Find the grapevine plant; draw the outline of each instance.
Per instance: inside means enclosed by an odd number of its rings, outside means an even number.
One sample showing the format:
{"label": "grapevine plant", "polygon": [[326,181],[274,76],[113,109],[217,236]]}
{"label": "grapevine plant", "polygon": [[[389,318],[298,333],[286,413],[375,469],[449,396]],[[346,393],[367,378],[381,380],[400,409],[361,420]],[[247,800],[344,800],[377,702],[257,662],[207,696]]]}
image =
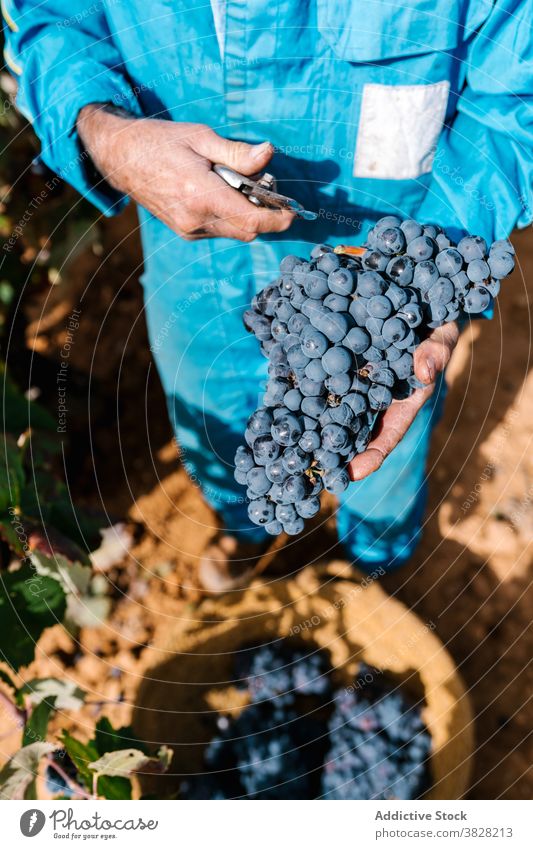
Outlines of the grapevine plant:
{"label": "grapevine plant", "polygon": [[22,730],[22,745],[0,772],[0,792],[3,799],[38,799],[38,775],[42,775],[47,794],[56,798],[79,799],[132,799],[132,778],[138,773],[159,773],[165,771],[171,761],[172,751],[163,745],[153,757],[129,727],[114,729],[107,718],[101,718],[96,724],[95,733],[89,741],[83,742],[65,731],[54,741],[47,740],[49,721],[56,711],[79,710],[87,700],[85,692],[71,682],[51,678],[26,682],[22,687],[17,687],[12,677],[0,670],[0,678],[5,686],[1,698],[4,710],[10,713]]}
{"label": "grapevine plant", "polygon": [[[172,753],[165,746],[152,756],[127,727],[114,729],[106,717],[99,718],[93,737],[84,743],[66,731],[53,739],[48,727],[55,714],[79,710],[88,700],[86,694],[70,680],[28,678],[26,667],[34,660],[36,644],[45,629],[64,622],[74,634],[92,600],[90,552],[99,546],[102,519],[90,516],[74,504],[60,472],[62,443],[57,435],[57,423],[49,412],[22,392],[5,362],[7,339],[21,334],[19,300],[25,293],[45,290],[58,279],[57,267],[75,256],[93,235],[94,211],[76,198],[78,214],[66,215],[73,206],[74,192],[41,165],[32,164],[39,148],[31,129],[13,107],[13,81],[5,74],[0,74],[3,102],[0,112],[0,242],[3,246],[0,273],[0,376],[3,459],[0,463],[0,714],[9,728],[5,738],[19,729],[22,744],[0,771],[0,799],[36,799],[38,793],[59,798],[90,799],[129,799],[132,795],[132,777],[139,772],[161,772],[167,768]],[[58,238],[49,236],[61,222]]]}

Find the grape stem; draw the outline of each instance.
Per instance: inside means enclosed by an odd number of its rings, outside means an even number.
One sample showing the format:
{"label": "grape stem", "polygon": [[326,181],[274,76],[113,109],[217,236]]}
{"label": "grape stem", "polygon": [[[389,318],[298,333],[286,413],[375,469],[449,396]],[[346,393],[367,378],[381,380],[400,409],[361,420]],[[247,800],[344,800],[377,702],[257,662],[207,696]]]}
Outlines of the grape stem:
{"label": "grape stem", "polygon": [[324,471],[317,466],[317,463],[314,459],[311,465],[304,473],[311,481],[313,484],[316,483],[316,476],[322,477]]}
{"label": "grape stem", "polygon": [[332,251],[336,254],[343,254],[355,256],[361,256],[365,253],[367,249],[363,247],[344,245],[341,244],[336,246]]}

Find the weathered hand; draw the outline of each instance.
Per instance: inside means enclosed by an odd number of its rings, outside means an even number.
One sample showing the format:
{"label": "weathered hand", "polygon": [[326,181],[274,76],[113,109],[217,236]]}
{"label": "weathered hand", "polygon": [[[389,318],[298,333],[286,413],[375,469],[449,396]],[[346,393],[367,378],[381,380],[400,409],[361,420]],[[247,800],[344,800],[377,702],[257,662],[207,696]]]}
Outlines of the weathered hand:
{"label": "weathered hand", "polygon": [[248,176],[265,169],[273,154],[273,147],[267,142],[257,145],[227,140],[205,125],[138,118],[116,114],[97,104],[92,104],[81,110],[77,123],[80,138],[98,170],[109,183],[135,200],[187,241],[220,236],[250,242],[260,233],[285,231],[291,224],[295,216],[289,212],[256,207],[212,171],[212,164],[216,162],[224,164]]}
{"label": "weathered hand", "polygon": [[365,451],[353,459],[347,467],[352,481],[361,480],[377,470],[406,433],[423,404],[432,394],[435,388],[437,374],[445,369],[458,340],[459,330],[455,321],[433,330],[428,339],[421,343],[414,355],[415,374],[418,379],[426,384],[425,388],[418,389],[406,400],[393,402],[376,424],[375,435]]}

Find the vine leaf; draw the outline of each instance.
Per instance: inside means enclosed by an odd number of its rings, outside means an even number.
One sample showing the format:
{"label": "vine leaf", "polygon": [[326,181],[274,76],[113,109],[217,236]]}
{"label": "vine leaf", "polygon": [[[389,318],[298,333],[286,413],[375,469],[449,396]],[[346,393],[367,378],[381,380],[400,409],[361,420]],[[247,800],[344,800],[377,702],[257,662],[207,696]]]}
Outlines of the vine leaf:
{"label": "vine leaf", "polygon": [[54,705],[55,699],[53,698],[49,701],[43,701],[34,709],[25,725],[22,740],[22,748],[39,741],[46,741],[46,738],[50,716],[54,709]]}
{"label": "vine leaf", "polygon": [[115,729],[111,724],[107,717],[102,717],[96,722],[94,741],[97,751],[100,756],[110,752],[125,748],[125,744],[129,743],[130,747],[133,746],[143,751],[148,755],[148,750],[146,746],[135,734],[131,726],[125,726]]}
{"label": "vine leaf", "polygon": [[19,508],[21,492],[25,482],[25,476],[21,458],[21,453],[14,438],[8,434],[4,434],[2,455],[0,459],[0,512],[5,513],[10,508]]}
{"label": "vine leaf", "polygon": [[35,798],[34,791],[34,785],[40,762],[43,757],[56,749],[55,744],[39,741],[23,747],[13,755],[0,772],[0,791],[3,798],[12,800],[28,798]]}
{"label": "vine leaf", "polygon": [[15,514],[11,515],[7,512],[0,516],[0,536],[7,544],[13,553],[23,559],[27,553],[24,548],[26,541],[26,537],[21,534],[25,534],[24,526],[22,524],[23,516]]}
{"label": "vine leaf", "polygon": [[66,615],[69,622],[81,627],[98,624],[106,618],[109,612],[110,604],[109,599],[100,599],[92,597],[89,592],[90,581],[92,576],[91,567],[78,561],[72,561],[56,551],[50,554],[34,550],[29,557],[38,574],[56,579],[66,593],[67,605]]}
{"label": "vine leaf", "polygon": [[[64,731],[62,737],[62,743],[77,770],[81,781],[91,793],[93,789],[94,772],[89,768],[89,764],[98,759],[99,754],[94,741],[83,743]],[[127,800],[131,799],[131,783],[128,779],[121,777],[110,777],[101,775],[96,778],[97,796],[109,799],[120,799]]]}
{"label": "vine leaf", "polygon": [[5,364],[0,363],[0,378],[2,383],[4,407],[4,420],[5,430],[12,433],[17,437],[30,427],[54,432],[57,424],[52,415],[37,403],[28,400],[10,379],[7,374]]}
{"label": "vine leaf", "polygon": [[127,777],[139,772],[148,773],[160,773],[166,771],[171,761],[173,753],[169,747],[163,745],[159,750],[156,757],[150,757],[140,750],[131,748],[119,750],[107,753],[97,760],[88,764],[89,768],[100,775]]}
{"label": "vine leaf", "polygon": [[79,710],[84,703],[86,693],[72,681],[68,680],[61,680],[53,678],[46,679],[32,679],[24,684],[22,690],[27,696],[32,705],[36,707],[44,701],[49,701],[55,698],[55,710]]}
{"label": "vine leaf", "polygon": [[37,574],[53,578],[59,582],[66,594],[83,595],[87,592],[91,576],[91,568],[77,561],[72,562],[62,554],[56,553],[49,556],[42,552],[34,550],[30,555],[30,559],[34,566]]}
{"label": "vine leaf", "polygon": [[49,577],[36,575],[30,563],[25,563],[17,571],[0,573],[0,635],[1,657],[15,670],[33,660],[36,643],[44,630],[63,620],[66,609],[66,600],[64,590],[57,581]]}

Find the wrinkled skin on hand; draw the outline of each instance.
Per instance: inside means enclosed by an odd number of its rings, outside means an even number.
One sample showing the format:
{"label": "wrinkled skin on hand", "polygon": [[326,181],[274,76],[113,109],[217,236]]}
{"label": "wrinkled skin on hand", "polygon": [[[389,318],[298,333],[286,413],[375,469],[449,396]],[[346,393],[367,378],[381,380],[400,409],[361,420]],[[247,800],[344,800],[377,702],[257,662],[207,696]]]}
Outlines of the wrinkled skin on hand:
{"label": "wrinkled skin on hand", "polygon": [[162,221],[184,239],[190,241],[204,238],[223,237],[249,242],[262,233],[281,232],[289,228],[294,218],[294,213],[257,207],[226,183],[212,171],[212,163],[222,163],[245,175],[250,176],[266,168],[274,152],[268,141],[258,145],[227,140],[205,125],[138,118],[117,114],[96,103],[81,110],[77,123],[79,135],[96,168],[105,180],[118,190],[128,195]]}

